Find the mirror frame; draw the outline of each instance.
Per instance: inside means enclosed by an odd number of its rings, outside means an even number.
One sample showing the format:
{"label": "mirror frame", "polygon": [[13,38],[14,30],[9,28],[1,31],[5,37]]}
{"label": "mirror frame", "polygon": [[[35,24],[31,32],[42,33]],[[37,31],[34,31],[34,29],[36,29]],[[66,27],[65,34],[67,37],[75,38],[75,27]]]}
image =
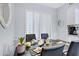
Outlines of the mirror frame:
{"label": "mirror frame", "polygon": [[12,8],[10,7],[12,7],[10,3],[8,3],[9,11],[9,15],[7,23],[5,23],[5,21],[3,17],[4,16],[0,16],[0,22],[1,26],[5,29],[8,28],[11,23],[12,17]]}

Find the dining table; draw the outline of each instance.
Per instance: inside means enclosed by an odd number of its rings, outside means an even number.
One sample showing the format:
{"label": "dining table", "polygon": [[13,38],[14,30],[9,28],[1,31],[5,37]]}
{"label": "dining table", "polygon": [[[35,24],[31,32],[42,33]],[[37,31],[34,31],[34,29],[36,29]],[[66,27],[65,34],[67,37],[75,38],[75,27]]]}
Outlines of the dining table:
{"label": "dining table", "polygon": [[[25,50],[24,54],[20,55],[18,55],[16,50],[15,48],[14,56],[41,56],[41,52],[42,52],[41,50],[38,54],[36,51],[33,50],[39,47],[38,44],[34,44],[36,45],[32,45],[28,50],[26,48],[26,52]],[[63,41],[51,40],[49,45],[47,47],[46,44],[43,44],[41,47],[41,48],[46,49],[48,49],[53,48],[53,49],[65,44]]]}

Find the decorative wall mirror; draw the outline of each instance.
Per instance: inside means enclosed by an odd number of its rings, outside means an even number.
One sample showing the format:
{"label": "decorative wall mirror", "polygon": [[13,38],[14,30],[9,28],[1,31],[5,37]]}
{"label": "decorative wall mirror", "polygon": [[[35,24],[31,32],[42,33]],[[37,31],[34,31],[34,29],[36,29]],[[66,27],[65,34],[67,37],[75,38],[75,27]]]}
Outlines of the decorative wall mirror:
{"label": "decorative wall mirror", "polygon": [[8,27],[11,23],[11,16],[12,18],[11,14],[12,16],[11,11],[11,4],[7,3],[0,3],[0,23],[1,25],[4,29]]}

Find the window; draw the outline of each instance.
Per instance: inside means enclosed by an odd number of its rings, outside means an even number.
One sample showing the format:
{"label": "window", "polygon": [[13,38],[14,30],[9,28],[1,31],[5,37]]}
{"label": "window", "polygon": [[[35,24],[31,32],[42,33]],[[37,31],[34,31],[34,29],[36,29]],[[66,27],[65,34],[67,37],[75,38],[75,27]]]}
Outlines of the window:
{"label": "window", "polygon": [[30,34],[34,33],[36,35],[36,39],[39,39],[41,36],[40,37],[41,33],[48,33],[49,37],[50,38],[51,38],[52,30],[52,18],[51,14],[47,13],[42,13],[35,11],[30,11],[26,10],[26,28],[25,26],[26,30],[26,33]]}
{"label": "window", "polygon": [[26,11],[26,33],[30,33],[29,34],[33,33],[33,12],[29,11]]}
{"label": "window", "polygon": [[40,26],[40,34],[43,33],[48,33],[49,37],[50,39],[51,37],[51,35],[52,31],[51,33],[52,29],[52,18],[51,14],[47,13],[41,13]]}

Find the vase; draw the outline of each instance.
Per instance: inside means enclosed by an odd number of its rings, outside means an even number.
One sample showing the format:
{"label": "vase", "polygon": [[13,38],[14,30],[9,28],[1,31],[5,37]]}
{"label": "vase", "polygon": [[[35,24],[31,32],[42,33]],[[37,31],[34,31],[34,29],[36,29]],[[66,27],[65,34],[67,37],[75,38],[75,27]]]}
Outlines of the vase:
{"label": "vase", "polygon": [[25,51],[25,45],[23,43],[22,45],[18,45],[16,48],[17,52],[17,54],[23,54]]}

